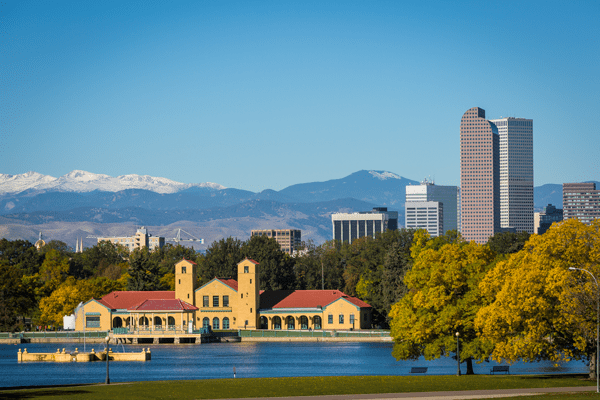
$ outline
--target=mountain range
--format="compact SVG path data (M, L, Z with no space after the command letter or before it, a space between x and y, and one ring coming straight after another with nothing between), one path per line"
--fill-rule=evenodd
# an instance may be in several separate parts
M153 235L173 237L176 228L182 228L205 240L205 246L223 237L235 236L245 240L252 229L301 228L304 240L311 239L318 243L331 239L331 213L365 211L377 206L383 206L399 213L399 223L403 226L405 186L420 183L386 171L359 171L341 179L292 185L279 191L268 189L258 193L232 188L209 182L189 184L143 175L124 175L116 177L76 170L58 178L33 172L16 175L0 174L0 238L35 240L41 230L48 240L56 239L71 243L78 237L83 237L86 245L94 245L93 236L132 235L137 225L147 226ZM562 208L562 184L548 184L534 188L534 202L536 210L550 203Z

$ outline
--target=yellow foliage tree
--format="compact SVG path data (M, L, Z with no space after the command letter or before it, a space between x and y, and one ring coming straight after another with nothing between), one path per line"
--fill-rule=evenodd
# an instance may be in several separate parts
M472 359L484 359L489 353L489 347L478 338L474 325L474 317L483 300L479 293L479 284L495 255L488 247L462 241L457 237L452 238L449 244L446 238L428 240L427 236L417 231L411 252L415 258L412 269L404 277L409 292L392 308L391 334L395 341L393 353L396 359L415 359L422 356L429 360L448 355L456 350L456 340L455 333L459 332L462 343L460 357L467 362L467 374L473 374Z
M596 300L597 289L594 283L578 271L569 271L570 267L587 269L600 279L600 219L586 226L576 220L568 220L552 226L544 235L532 235L522 250L491 269L480 284L482 295L491 303L478 311L475 323L481 334L481 338L495 343L492 358L498 361L514 362L518 360L533 361L544 359L558 361L588 356L590 360L590 369L594 368L596 314L594 301L593 308L581 302L581 297ZM583 279L583 285L578 284L576 278Z

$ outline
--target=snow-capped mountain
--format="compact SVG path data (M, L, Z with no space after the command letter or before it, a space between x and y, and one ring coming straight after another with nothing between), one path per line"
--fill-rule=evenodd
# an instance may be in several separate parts
M188 188L197 187L219 190L225 189L224 186L214 183L185 184L164 178L133 174L114 177L103 174L96 174L79 170L75 170L58 178L33 172L15 175L0 174L0 195L15 194L25 191L44 191L87 192L97 190L111 192L117 192L128 189L143 189L162 194L175 193Z

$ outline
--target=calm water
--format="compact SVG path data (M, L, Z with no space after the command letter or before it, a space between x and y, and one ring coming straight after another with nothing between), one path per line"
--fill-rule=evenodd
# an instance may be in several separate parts
M413 366L429 366L427 374L448 375L456 373L456 362L449 357L431 361L396 361L391 355L392 343L219 343L196 345L150 345L153 360L146 362L110 362L110 382L124 382L129 381L232 378L234 366L238 378L260 377L321 376L344 375L407 375ZM0 387L104 382L106 374L106 364L102 362L80 363L17 363L17 352L19 348L27 348L29 352L55 352L59 346L73 352L76 347L83 351L82 344L53 344L0 345ZM511 367L511 374L566 373L586 373L587 368L584 362L571 362L555 368L550 362L535 363L517 363ZM113 351L137 352L148 346L112 345ZM474 364L475 373L487 374L494 363ZM95 344L86 346L87 351L103 349L105 345ZM467 371L464 362L461 371Z

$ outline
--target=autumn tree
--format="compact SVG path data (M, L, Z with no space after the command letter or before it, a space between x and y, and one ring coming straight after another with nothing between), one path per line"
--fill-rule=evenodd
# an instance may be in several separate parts
M418 231L415 235L414 243L410 250L414 257L412 269L407 272L404 279L408 292L391 310L391 334L395 341L393 354L396 359L417 359L422 356L429 360L449 355L457 350L455 333L459 332L462 343L460 359L467 362L467 374L473 374L472 359L485 359L490 349L478 337L474 324L475 314L482 305L484 300L480 294L478 286L494 256L489 247L457 240L452 243L447 243L438 248L438 244L448 239L431 240L424 231Z
M480 285L483 296L491 303L477 312L476 327L481 330L483 338L492 342L494 347L491 355L493 359L514 362L518 360L533 361L544 359L559 361L574 358L587 357L590 362L590 369L595 370L595 327L597 322L595 309L577 302L578 293L586 293L596 299L597 289L590 278L578 271L568 271L572 268L586 269L600 278L600 220L594 220L590 226L573 219L554 225L543 235L532 235L521 251L512 255L508 260L499 263L490 270ZM578 285L575 278L584 279L584 284Z

